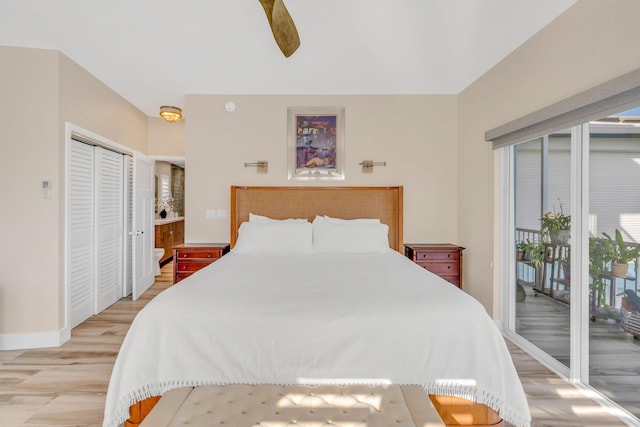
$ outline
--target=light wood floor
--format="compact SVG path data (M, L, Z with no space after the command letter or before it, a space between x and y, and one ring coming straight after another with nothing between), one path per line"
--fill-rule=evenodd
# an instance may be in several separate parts
M124 336L136 313L153 297L171 284L171 264L163 267L163 272L154 285L137 302L127 298L121 300L100 314L92 317L74 329L70 340L59 348L55 348L15 351L0 351L0 427L89 426L101 426L105 396L112 367ZM528 397L533 419L532 427L578 427L613 427L625 425L594 402L583 396L572 386L559 378L509 342L508 344Z

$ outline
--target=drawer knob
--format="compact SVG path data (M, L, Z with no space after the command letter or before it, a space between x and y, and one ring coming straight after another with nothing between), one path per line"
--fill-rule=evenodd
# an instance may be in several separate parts
M452 255L450 254L448 254L448 258L451 258Z
M208 254L208 258L212 258L212 254Z
M185 264L182 268L183 270L187 270L187 266Z
M450 265L446 267L449 268L447 269L451 270L451 266Z
M186 254L183 254L183 257L186 258L188 257L188 254L184 253Z

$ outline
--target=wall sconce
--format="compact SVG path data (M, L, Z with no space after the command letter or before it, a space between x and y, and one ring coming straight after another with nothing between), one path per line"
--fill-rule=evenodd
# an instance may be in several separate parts
M376 162L369 160L364 160L358 164L362 166L362 173L372 173L373 171L374 166L386 166L386 161L384 162Z
M268 173L268 161L259 161L255 162L249 163L244 163L244 167L256 167L257 169L257 173L264 174Z
M180 108L172 106L161 106L159 114L163 119L171 123L176 122L182 119L182 111Z

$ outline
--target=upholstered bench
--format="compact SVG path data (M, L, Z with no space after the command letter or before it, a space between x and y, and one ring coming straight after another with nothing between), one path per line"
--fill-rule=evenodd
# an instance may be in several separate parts
M229 385L225 386L205 386L174 389L165 393L140 426L147 427L207 426L241 427L287 427L291 426L318 427L322 426L351 427L441 427L445 425L426 392L420 386L399 386L395 385L375 386L354 385L348 386L323 386Z

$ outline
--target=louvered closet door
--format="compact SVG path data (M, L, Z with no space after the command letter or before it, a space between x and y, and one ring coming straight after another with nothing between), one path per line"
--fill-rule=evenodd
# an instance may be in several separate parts
M124 287L123 296L127 296L132 293L133 283L133 269L132 242L133 237L132 233L133 229L133 157L129 155L124 156L125 176L125 203L124 210L125 226L123 235L125 240L124 249L125 264L124 269Z
M96 146L95 151L95 241L96 245L95 256L95 313L97 314L121 298L123 289L123 251L124 239L123 235L124 223L124 156L101 148Z
M68 215L68 249L67 264L69 291L70 327L73 328L91 316L94 311L94 225L94 147L72 140L69 146L68 155L68 187L67 207Z

